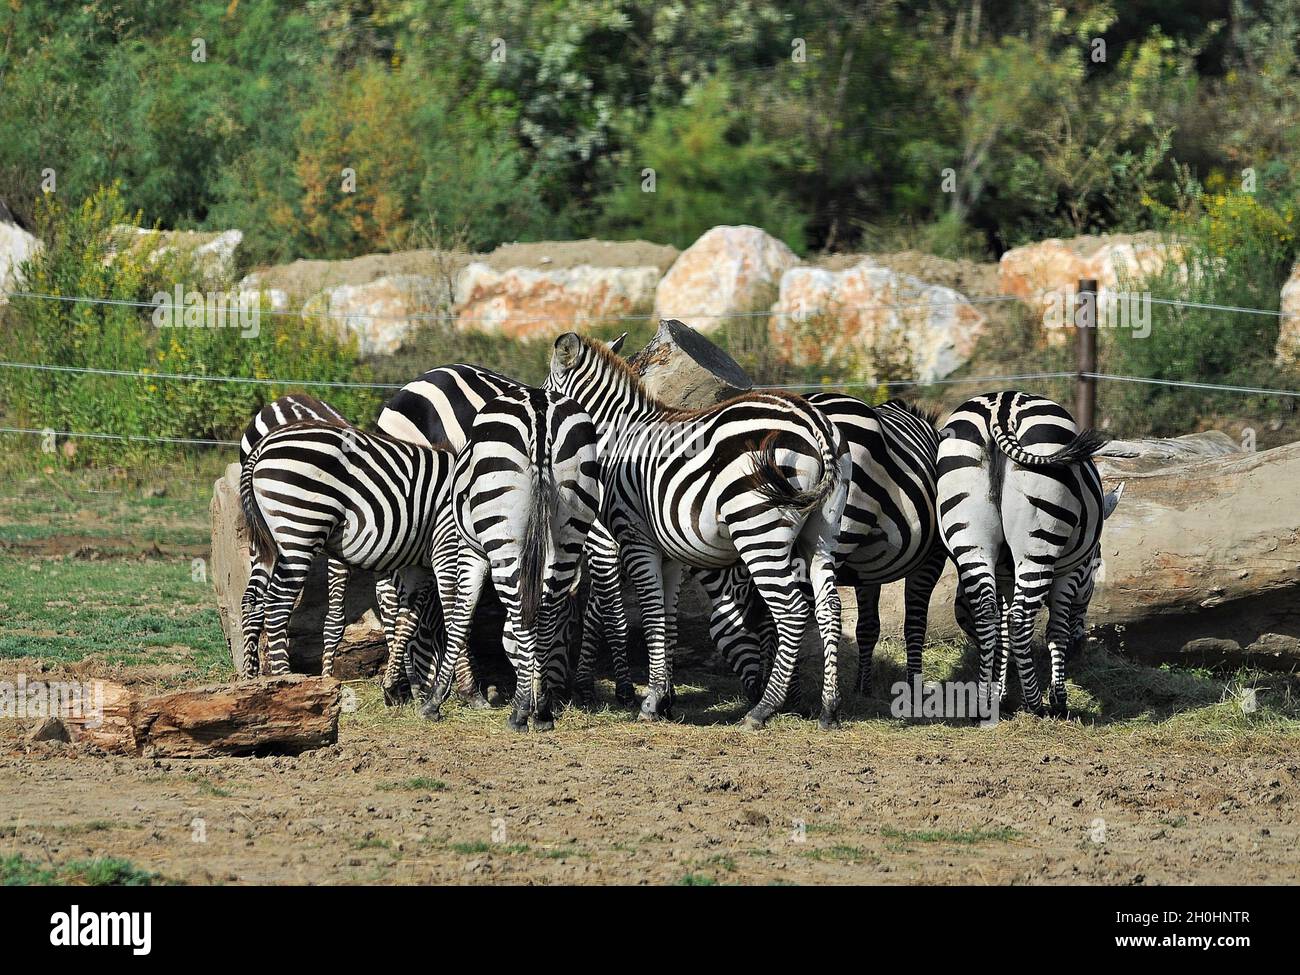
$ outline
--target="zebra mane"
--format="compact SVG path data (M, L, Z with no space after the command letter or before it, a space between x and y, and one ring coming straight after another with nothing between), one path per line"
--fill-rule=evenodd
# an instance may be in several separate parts
M807 403L802 397L786 391L766 390L745 392L710 405L693 409L688 409L674 406L661 400L647 389L641 377L628 361L613 351L604 343L587 336L574 333L585 348L604 359L613 369L622 373L641 397L664 413L667 420L688 420L697 418L722 407L742 402L769 400L773 398L781 399L800 404Z
M891 398L880 406L889 406L911 415L924 422L937 433L939 429L940 414L938 410L927 410L915 403L898 398Z

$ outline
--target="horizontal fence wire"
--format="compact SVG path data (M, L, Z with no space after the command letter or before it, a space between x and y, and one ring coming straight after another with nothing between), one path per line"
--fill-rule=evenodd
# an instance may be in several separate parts
M51 429L41 429L6 427L0 427L0 434L34 435L121 441L119 442L155 442L190 445L217 446L238 446L238 441L214 439L166 437L142 435L130 435L77 431L58 431Z
M456 324L473 324L494 323L507 318L513 324L559 323L577 325L644 321L655 317L652 313L640 314L594 315L577 323L573 317L538 316L522 317L510 316L478 317L441 313L386 314L353 312L332 312L328 308L259 309L259 314L291 318L300 318L318 315L334 319L372 321L423 321ZM908 302L883 302L852 306L836 306L826 312L862 311L953 306L967 304L979 304L1021 300L1014 295L989 295ZM164 303L50 294L21 291L1 292L11 297L59 301L73 303L119 306L156 310L161 308L185 310L183 306L170 301ZM713 320L781 317L800 319L815 317L824 313L820 308L813 311L801 310L789 311L711 312L702 311L665 313L662 317L684 320L707 319ZM270 289L244 291L224 293L257 295ZM909 295L918 294L914 289Z

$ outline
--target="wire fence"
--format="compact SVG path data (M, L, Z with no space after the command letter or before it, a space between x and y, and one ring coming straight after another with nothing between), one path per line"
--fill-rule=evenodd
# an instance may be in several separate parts
M1074 370L1003 375L870 381L851 380L811 383L754 385L755 390L806 391L841 388L925 387L1071 379L1085 379L1227 393L1298 398L1300 391ZM109 376L154 381L208 382L290 387L399 390L402 384L156 372L0 360L0 369ZM87 431L58 431L48 428L0 427L0 434L29 435L206 446L237 446L238 441L208 438L169 437ZM908 303L885 302L867 305L836 307L836 311L891 309L1022 300L1015 295L992 295ZM158 303L78 296L55 295L13 290L2 292L10 297L156 309L163 306ZM1279 310L1151 297L1151 303L1180 308L1281 317L1284 313ZM320 311L333 318L375 320L475 322L494 321L444 314L387 315ZM572 317L549 317L511 318L512 322L563 324L573 326L598 322L645 321L649 315L595 316L592 321L578 322ZM680 318L746 318L809 315L805 312L732 312L686 314ZM268 313L292 318L315 313L310 308L272 310Z

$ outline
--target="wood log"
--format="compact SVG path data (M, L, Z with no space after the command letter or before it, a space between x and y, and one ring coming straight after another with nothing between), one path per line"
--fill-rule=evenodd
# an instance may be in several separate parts
M652 394L669 405L689 409L704 408L750 390L754 383L731 356L685 323L675 320L660 320L657 332L647 345L627 360Z
M102 681L102 705L77 716L62 719L73 742L92 745L110 753L142 756L195 758L271 754L295 754L336 742L341 704L341 684L336 679L294 675L196 688L145 697L121 685Z
M1229 663L1288 670L1300 662L1300 503L1294 486L1300 482L1300 442L1256 453L1237 451L1175 464L1157 457L1158 451L1144 451L1136 458L1100 458L1097 465L1107 490L1123 480L1126 492L1102 533L1103 566L1089 611L1090 633L1111 647L1146 662ZM931 601L929 639L962 639L953 617L956 572L948 565ZM902 634L904 589L898 582L882 589L881 622L886 635ZM852 612L845 600L845 632L850 635Z

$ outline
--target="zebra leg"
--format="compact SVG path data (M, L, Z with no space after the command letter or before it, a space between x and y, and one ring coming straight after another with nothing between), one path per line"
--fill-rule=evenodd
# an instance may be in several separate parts
M860 584L855 589L857 602L858 616L855 634L859 657L858 690L864 696L870 697L873 689L873 655L880 633L879 602L880 588L878 584Z
M979 651L980 662L978 690L982 713L989 713L994 695L1000 696L1000 690L994 683L994 667L999 648L1001 625L998 594L990 560L984 562L972 561L959 565L959 597L955 615L959 624L972 639Z
M815 614L823 649L822 706L818 722L823 730L840 726L840 700L838 679L838 655L842 626L840 600L836 584L833 560L825 553L814 553L810 560L810 585L813 591Z
M310 556L304 559L278 559L271 573L264 601L265 623L268 639L267 662L270 675L284 675L290 672L288 645L288 624L295 603L301 593L308 577L311 561Z
M1049 616L1047 630L1047 639L1051 664L1051 671L1049 691L1049 713L1054 717L1068 717L1067 694L1065 676L1066 653L1072 639L1074 589L1068 575L1054 580L1049 601Z
M397 608L397 592L393 581L388 578L376 579L375 588L378 616L385 634L385 641L389 650L384 672L380 681L386 706L394 706L411 699L411 685L405 678L402 662L394 651L396 645L394 632Z
M342 638L345 626L345 599L349 570L347 564L331 557L327 563L327 608L325 621L321 672L323 676L332 676L334 657Z
M575 678L575 699L584 706L594 705L594 684L595 664L603 638L609 649L614 676L616 701L622 706L635 706L637 699L627 657L627 621L620 580L618 547L611 535L597 521L588 536L587 565L590 578L589 598L584 616L582 642Z
M637 591L649 661L649 685L639 713L639 719L650 721L663 717L670 696L670 671L667 657L664 561L658 550L639 542L632 542L619 545L620 558Z
M749 572L753 584L765 601L776 625L778 636L778 650L761 699L747 714L742 722L748 728L761 728L785 703L792 675L797 663L805 628L812 613L813 592L802 561L793 554L794 532L785 525L783 531L770 531L760 534L750 533L739 553Z
M264 600L271 573L271 567L261 561L260 557L255 555L250 570L250 574L241 603L241 635L243 647L243 658L240 676L243 680L257 678L259 670L259 649L265 616L264 609Z
M929 603L947 560L947 554L942 545L936 542L926 560L911 574L906 577L904 597L905 605L904 634L906 650L906 670L909 683L922 675L923 666L922 657L928 623Z
M1031 653L1031 644L1035 619L1042 606L1050 586L1050 566L1042 566L1035 563L1032 572L1018 573L1016 587L1008 615L1009 621L1007 627L1010 646L1009 653L1014 655L1020 682L1023 707L1036 714L1043 714L1042 696ZM1045 571L1049 577L1047 582L1040 581L1037 577Z
M447 626L447 650L436 672L431 671L426 684L427 697L421 709L422 715L431 720L439 720L441 704L449 694L459 658L466 650L474 612L490 570L488 560L467 548L461 552L457 569L455 602Z
M417 597L415 609L415 625L404 650L406 682L410 687L425 688L429 674L435 672L445 652L445 625L441 602L436 591L436 581L428 580Z
M748 615L751 603L762 602L755 599L748 577L738 566L728 569L713 569L697 571L696 575L709 598L712 607L709 624L711 639L731 670L740 678L747 700L751 706L757 703L762 694L764 670L763 650L758 636L750 630Z

